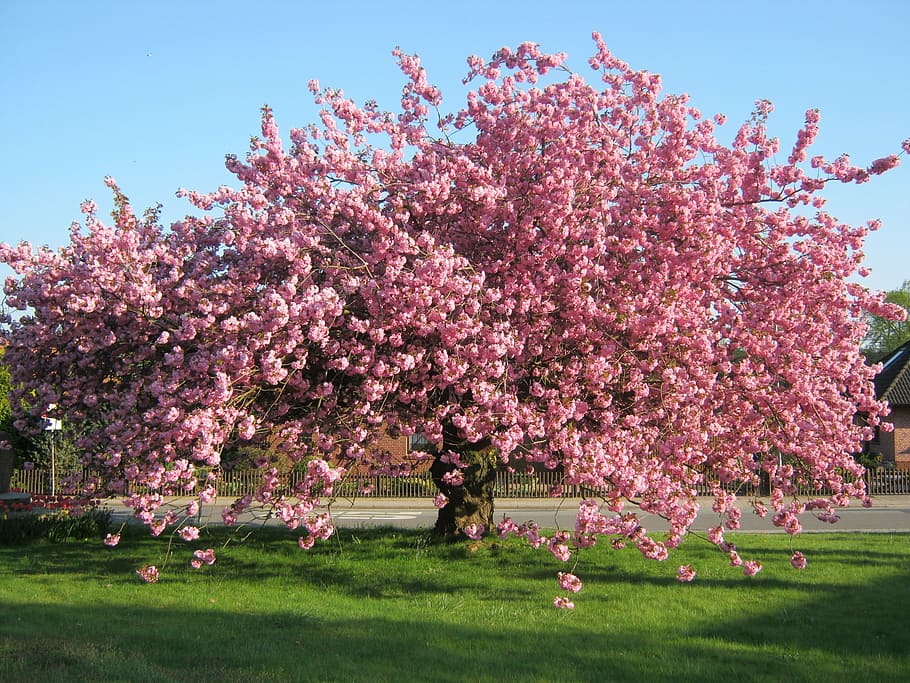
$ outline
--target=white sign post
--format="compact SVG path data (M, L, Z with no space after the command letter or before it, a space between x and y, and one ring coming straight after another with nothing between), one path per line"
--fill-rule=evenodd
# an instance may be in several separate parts
M62 430L62 420L48 417L48 414L56 408L56 404L49 404L46 414L41 415L45 423L44 430L50 432L50 448L51 462L50 485L50 495L55 497L55 483L56 479L55 464L55 432Z

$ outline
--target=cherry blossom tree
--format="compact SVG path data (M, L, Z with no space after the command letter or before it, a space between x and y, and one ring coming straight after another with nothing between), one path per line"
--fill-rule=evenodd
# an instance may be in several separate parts
M321 109L320 122L282 135L269 108L246 159L227 158L238 184L208 193L181 191L197 212L165 228L154 209L139 217L113 180L114 221L105 224L90 200L65 249L1 246L0 258L19 275L6 283L7 303L24 314L6 327L7 358L15 379L14 405L24 398L36 414L52 403L68 420L86 425L84 462L102 473L90 486L118 493L137 483L152 493L130 495L129 504L157 533L186 519L162 504L174 495L190 500L179 513L192 513L215 495L215 474L226 448L239 443L264 443L260 488L223 511L228 524L251 505L266 505L292 528L302 528L301 547L332 534L331 517L320 508L350 467L398 468L377 445L381 434L420 434L434 446L432 472L441 492L438 534L478 538L496 528L491 486L498 468L550 468L593 493L579 508L576 527L544 539L536 526L501 520L499 534L519 534L563 560L604 537L660 560L685 536L697 512L696 486L711 482L719 521L709 538L749 575L761 569L756 561L743 562L722 532L738 527L741 510L730 486L770 480L771 497L751 502L755 511L795 534L807 509L833 520L835 508L866 497L859 466L852 459L884 414L859 351L866 315L895 316L882 296L849 279L861 269L863 237L878 225L846 226L824 211L823 190L829 182L860 183L899 164L897 154L855 167L846 155L833 160L808 155L821 117L811 110L788 152L768 132L768 101L724 143L715 135L725 117L704 118L683 95L662 95L659 76L627 67L595 35L594 84L567 68L565 54L544 54L532 43L469 60L467 103L449 115L416 57L395 51L406 80L398 113L352 102L341 91L309 85ZM307 477L291 491L281 489L275 454L306 466ZM636 508L669 520L670 535L658 541L641 525ZM799 486L825 487L833 494L801 500ZM572 593L581 587L576 576L561 572L559 584ZM688 582L696 571L686 564L677 575Z

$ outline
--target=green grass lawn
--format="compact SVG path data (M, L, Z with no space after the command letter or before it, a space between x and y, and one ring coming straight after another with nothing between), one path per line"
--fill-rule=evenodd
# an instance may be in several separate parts
M430 546L420 531L339 531L340 538L305 552L297 549L294 534L268 529L221 550L227 531L215 528L192 546L181 543L156 584L143 584L133 571L141 564L164 562L162 541L132 530L115 550L96 541L0 547L0 681L725 681L910 681L910 535L834 534L801 535L794 546L809 556L809 567L801 572L789 568L790 539L780 535L740 535L734 539L744 558L758 557L766 568L748 579L716 551L694 538L662 564L646 560L635 549L614 552L605 545L584 553L576 572L585 582L574 611L556 610L551 601L560 591L554 575L563 567L546 551L532 551L520 542ZM188 567L188 548L209 546L219 551L217 563L197 571ZM678 584L674 568L685 560L699 570L695 583Z

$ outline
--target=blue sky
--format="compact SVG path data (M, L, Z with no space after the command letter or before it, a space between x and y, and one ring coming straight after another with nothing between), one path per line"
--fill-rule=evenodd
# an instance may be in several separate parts
M232 180L222 166L225 153L245 154L249 137L257 132L260 106L270 104L283 131L313 121L316 111L305 85L312 77L362 102L370 98L394 108L403 81L390 54L395 45L420 55L431 79L446 95L446 109L457 109L463 101L462 79L470 53L487 57L500 47L531 39L549 51L566 51L572 68L586 74L593 30L599 31L615 54L636 67L662 74L667 92L686 92L705 114L726 113L730 137L761 97L775 102L770 128L788 149L808 107L822 110L821 134L814 150L832 157L848 151L857 164L900 151L900 142L910 136L910 42L906 38L910 6L905 0L718 2L572 2L504 2L466 3L399 2L181 1L134 2L11 0L0 3L0 118L6 161L0 173L0 240L62 246L82 200L92 197L104 208L111 205L102 177L112 174L138 209L161 202L168 222L180 217L191 208L173 195L179 187L207 191ZM865 284L891 290L910 277L910 158L901 167L874 182L831 191L828 210L850 224L880 217L885 227L868 239L866 265L874 271Z

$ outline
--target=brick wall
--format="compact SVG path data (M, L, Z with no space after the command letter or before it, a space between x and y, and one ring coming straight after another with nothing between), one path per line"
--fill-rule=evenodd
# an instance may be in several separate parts
M378 443L377 448L388 451L391 457L391 463L409 463L411 470L414 474L420 474L428 470L431 463L429 459L414 460L410 453L408 437L395 437L383 436ZM349 463L341 462L352 474L359 474L369 472L368 468L355 463Z
M378 445L382 450L387 450L391 453L392 457L395 462L404 461L408 455L408 437L402 437L394 438L387 436L383 436Z
M888 437L891 442L891 451L897 468L910 470L910 407L894 407L888 419L894 426L894 431L889 434L882 434L882 437Z

